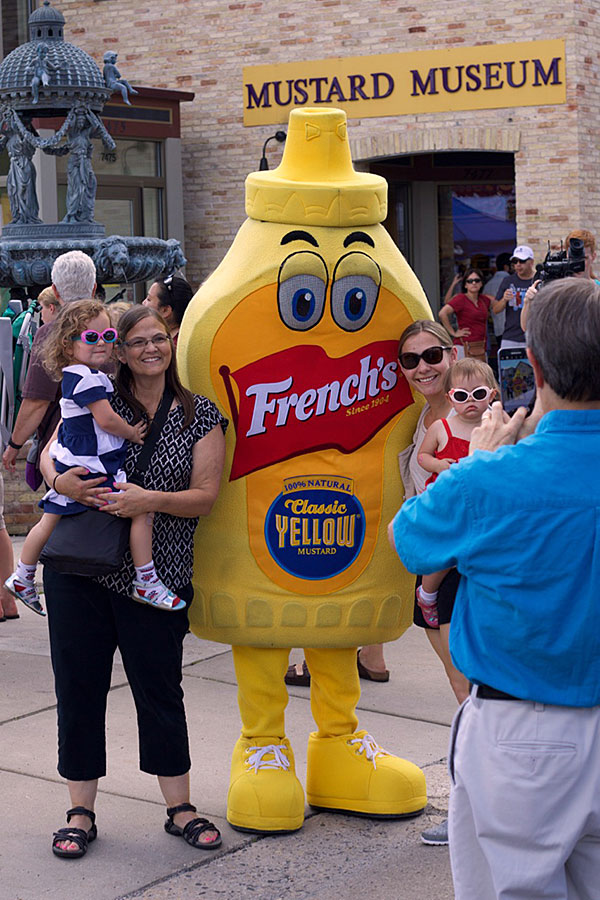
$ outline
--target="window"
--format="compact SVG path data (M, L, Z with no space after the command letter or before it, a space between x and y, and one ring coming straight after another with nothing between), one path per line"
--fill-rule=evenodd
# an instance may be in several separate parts
M2 26L0 56L5 57L22 43L28 41L28 18L37 6L34 0L0 0Z

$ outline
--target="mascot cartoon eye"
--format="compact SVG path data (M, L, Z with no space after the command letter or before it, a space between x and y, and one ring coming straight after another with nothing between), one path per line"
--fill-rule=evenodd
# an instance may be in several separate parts
M374 311L379 290L379 286L369 277L365 275L350 275L341 278L333 283L331 299L332 315L336 323L343 329L349 331L355 331L364 327L370 319Z
M381 280L381 273L379 267L371 257L361 252L350 252L339 259L334 271L331 292L331 310L334 321L345 331L357 331L364 327L371 319L377 302Z
M295 330L304 331L314 327L321 319L324 309L327 284L327 273L323 261L314 253L295 253L282 264L279 275L278 294L278 307L281 318L288 327ZM312 275L311 269L320 272Z

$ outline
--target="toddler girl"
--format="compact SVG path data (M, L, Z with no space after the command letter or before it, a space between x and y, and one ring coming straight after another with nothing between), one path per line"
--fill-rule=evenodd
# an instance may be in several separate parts
M110 360L117 335L103 304L94 300L82 300L68 303L62 308L44 345L44 366L53 377L62 377L61 421L57 438L49 449L57 471L52 486L40 503L45 513L27 536L16 571L5 581L5 587L38 615L45 615L35 587L35 570L41 550L62 516L81 512L88 507L56 492L57 480L68 469L78 466L88 468L90 478L107 475L105 486L118 489L118 482L127 480L122 469L126 453L126 441L142 444L148 426L143 421L131 426L113 410L108 399L114 388L108 376L98 369ZM159 580L152 558L152 519L144 514L131 518L130 548L136 572L132 595L133 599L167 611L179 611L186 604Z
M447 419L441 419L434 422L427 431L418 454L418 462L423 469L432 473L425 486L432 484L440 473L462 458L468 456L470 440L473 431L481 422L483 415L498 392L498 386L490 366L476 359L464 357L448 369L445 376L444 387L455 414ZM428 625L438 627L437 591L449 569L423 576L421 585L417 589L417 602Z

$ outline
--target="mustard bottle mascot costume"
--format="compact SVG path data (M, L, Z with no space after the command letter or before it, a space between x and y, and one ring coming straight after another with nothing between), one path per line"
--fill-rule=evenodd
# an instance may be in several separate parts
M411 440L419 411L397 362L398 337L412 320L431 317L422 288L381 223L386 216L387 184L380 176L353 171L344 112L330 108L293 110L283 158L277 170L250 174L246 181L246 219L220 266L200 288L185 315L177 349L182 379L194 391L213 397L232 419L224 484L217 505L196 532L196 597L191 610L192 630L201 637L232 644L243 730L233 752L227 818L234 828L256 832L284 832L302 827L305 795L295 773L293 752L285 734L284 713L288 697L284 681L290 647L303 647L311 675L311 708L317 726L308 743L307 800L313 807L385 818L414 814L426 805L425 779L419 767L385 752L367 732L359 730L355 710L360 694L356 657L358 644L394 640L411 622L414 583L388 545L386 529L402 498L396 456Z

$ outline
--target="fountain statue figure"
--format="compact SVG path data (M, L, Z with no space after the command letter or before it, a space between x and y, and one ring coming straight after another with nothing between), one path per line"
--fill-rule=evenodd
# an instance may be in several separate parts
M40 140L28 117L24 116L18 121L15 113L5 109L2 117L0 135L0 151L6 149L9 156L9 169L7 179L7 188L13 223L18 224L42 224L39 215L39 206L36 189L36 172L32 161L37 145L48 155L64 155L68 148L47 145Z
M131 105L128 95L130 93L134 95L138 93L129 83L126 79L122 78L116 64L118 54L113 51L106 51L103 58L104 63L103 72L103 76L107 87L113 92L118 91L121 93L123 100L127 105Z
M50 74L58 71L58 67L53 64L48 58L49 48L46 43L40 42L36 48L36 57L34 62L28 67L27 72L33 71L33 77L30 85L32 93L32 104L38 104L39 100L39 92L40 86L47 87L50 83Z
M115 143L98 117L88 108L82 105L75 109L74 121L68 131L66 146L69 152L67 175L66 215L62 221L66 223L94 223L94 212L97 184L91 161L93 151L92 138L97 137L101 139L105 148L110 151L115 150Z

